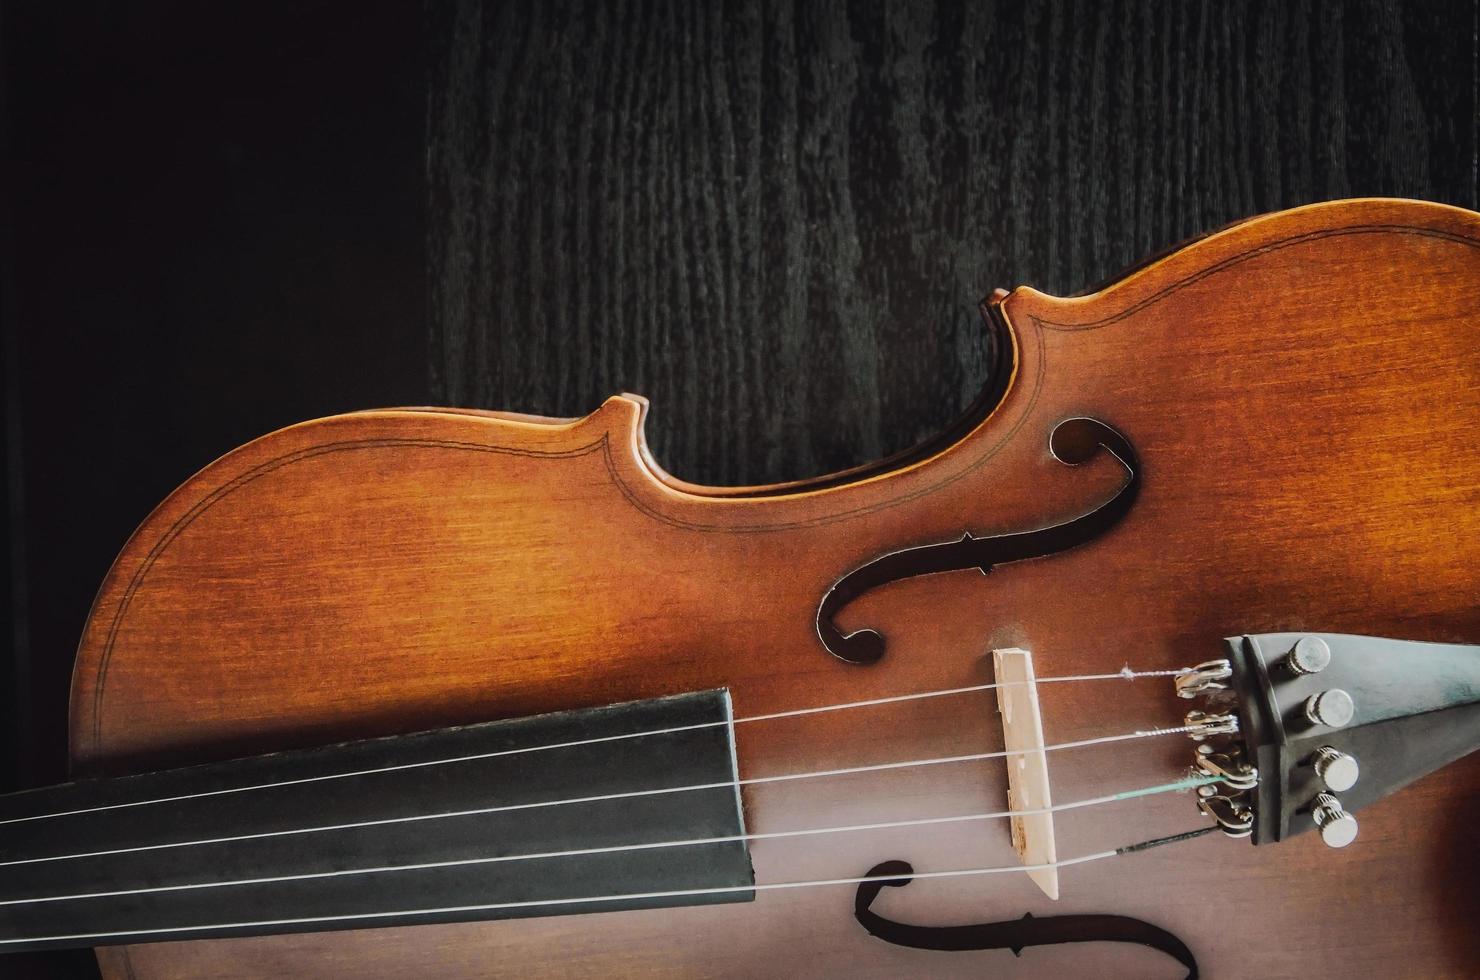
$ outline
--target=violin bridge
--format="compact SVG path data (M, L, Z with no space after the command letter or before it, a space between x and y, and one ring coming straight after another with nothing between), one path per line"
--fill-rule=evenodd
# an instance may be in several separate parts
M1017 648L993 650L997 698L1003 725L1008 781L1008 807L1011 811L1048 809L1051 805L1044 736L1031 651ZM1055 838L1052 812L1043 812L1010 817L1012 844L1025 865L1051 865L1027 871L1028 875L1051 900L1059 897Z

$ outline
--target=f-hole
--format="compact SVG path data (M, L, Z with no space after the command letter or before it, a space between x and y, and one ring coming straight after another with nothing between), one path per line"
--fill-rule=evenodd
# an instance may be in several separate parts
M1112 498L1085 514L1059 524L1033 530L978 538L967 531L957 540L905 549L881 556L843 576L824 596L817 611L816 630L823 645L832 655L852 664L866 665L878 662L885 654L885 637L873 628L845 634L834 623L839 612L860 596L885 584L917 576L970 569L987 574L997 565L1054 554L1091 541L1110 530L1129 512L1141 488L1139 459L1128 439L1110 425L1091 418L1078 417L1061 421L1050 434L1049 449L1057 460L1073 467L1092 459L1103 447L1123 465L1129 478Z
M1188 969L1187 980L1197 980L1199 974L1196 959L1187 945L1169 931L1139 919L1114 914L1075 914L1038 917L1028 913L1017 919L958 926L929 927L894 921L874 912L871 906L885 887L904 887L912 881L913 867L905 861L888 861L875 866L869 873L870 880L858 884L855 900L855 918L873 936L891 944L915 949L951 952L1009 949L1018 957L1028 947L1083 942L1133 943L1153 948L1177 960Z

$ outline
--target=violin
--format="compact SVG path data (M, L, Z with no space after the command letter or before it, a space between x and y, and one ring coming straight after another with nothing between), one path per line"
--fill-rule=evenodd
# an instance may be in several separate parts
M1480 970L1475 808L1480 796L1480 582L1480 213L1414 201L1353 199L1256 217L1184 245L1094 292L1064 299L1021 287L983 303L998 369L966 419L914 451L840 474L774 486L701 487L664 472L643 443L644 399L619 394L582 419L430 407L366 411L297 424L244 445L195 474L143 521L100 586L76 656L69 728L76 781L0 798L0 951L94 946L105 977L853 976L1461 976Z

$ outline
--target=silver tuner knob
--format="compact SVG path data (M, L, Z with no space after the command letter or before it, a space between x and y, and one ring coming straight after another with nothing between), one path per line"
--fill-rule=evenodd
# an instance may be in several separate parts
M1197 803L1198 809L1204 814L1214 819L1222 831L1230 837L1241 838L1250 836L1253 830L1254 814L1251 808L1241 802L1220 794L1200 794Z
M1333 688L1311 696L1304 702L1304 714L1311 724L1326 726L1332 728L1341 728L1350 723L1354 715L1354 703L1349 693L1337 688Z
M1174 677L1174 684L1177 696L1188 699L1228 689L1228 681L1232 676L1231 662L1226 659L1220 659L1199 664Z
M1330 664L1331 654L1329 646L1324 640L1316 636L1305 636L1298 641L1284 659L1283 663L1292 674L1299 676L1317 673L1325 669Z
M1251 790L1258 785L1259 775L1256 769L1236 757L1237 752L1218 752L1205 742L1198 746L1194 756L1194 767L1204 775L1215 778L1235 792Z
M1356 819L1345 811L1336 797L1327 793L1321 793L1315 798L1312 814L1323 841L1328 847L1341 848L1350 844L1357 837L1358 827Z
M1344 792L1356 784L1359 776L1359 766L1355 758L1330 746L1323 746L1316 751L1314 758L1314 767L1317 774L1325 785L1330 789L1337 792Z
M1237 717L1230 713L1209 713L1198 710L1188 711L1184 719L1184 725L1190 738L1196 741L1201 741L1212 736L1238 733L1239 725Z

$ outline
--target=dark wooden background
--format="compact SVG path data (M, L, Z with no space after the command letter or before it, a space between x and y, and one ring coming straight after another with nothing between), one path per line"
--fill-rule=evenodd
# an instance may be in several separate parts
M1146 255L1242 216L1314 200L1368 194L1415 196L1476 207L1480 0L1319 2L751 3L269 3L95 2L63 5L0 1L4 178L0 209L0 310L4 323L8 650L0 669L0 791L64 778L66 694L73 650L92 595L114 553L148 509L192 471L251 436L305 417L370 406L430 402L576 415L624 388L651 396L650 440L666 468L701 482L780 481L847 466L908 446L944 426L987 379L976 302L996 285L1082 290ZM86 955L26 960L36 975L88 975Z
M821 473L902 449L940 430L984 384L983 336L975 305L993 287L1027 283L1052 291L1081 291L1152 252L1240 217L1324 198L1369 195L1415 196L1475 206L1475 4L1169 2L710 4L692 2L491 5L469 0L435 7L429 21L428 288L432 393L440 401L582 415L611 392L628 388L652 398L651 441L665 467L699 482L764 482Z

